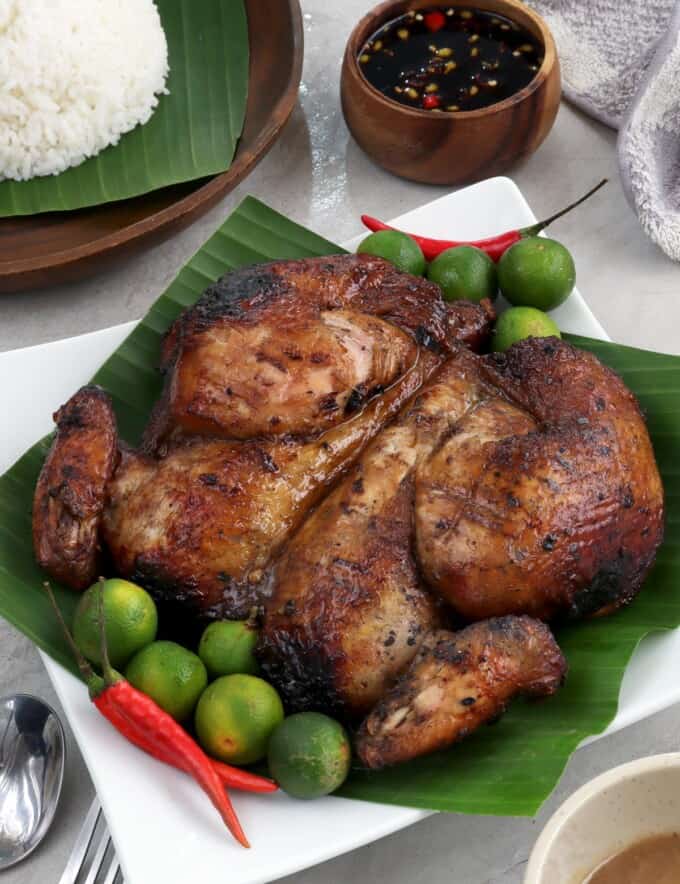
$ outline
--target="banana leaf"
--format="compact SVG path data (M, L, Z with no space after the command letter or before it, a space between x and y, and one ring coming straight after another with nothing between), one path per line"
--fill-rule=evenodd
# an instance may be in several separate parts
M615 716L623 672L638 642L651 631L673 628L680 624L680 466L676 453L680 448L680 358L656 354L605 342L573 337L573 344L590 350L617 371L639 398L645 411L665 485L668 512L666 540L643 592L631 606L610 618L576 624L558 631L557 637L568 658L570 671L566 686L556 697L541 703L516 703L501 720L447 751L381 773L354 768L340 794L347 797L446 811L511 815L532 815L554 787L570 754L586 736L601 732ZM101 368L94 379L112 393L123 437L133 444L138 438L160 388L157 365L161 335L184 307L194 302L207 285L228 269L265 260L337 253L340 249L251 198L247 198L187 265L138 326ZM43 576L33 561L30 532L30 512L33 489L49 440L34 445L0 480L0 614L29 636L38 646L73 671L71 656L57 632L41 586ZM69 613L77 600L74 594L57 586L61 606Z
M158 106L148 123L124 135L118 143L83 163L56 176L47 176L21 182L0 181L0 217L26 215L50 211L65 211L131 198L168 186L217 174L227 170L231 164L243 126L247 96L249 57L247 20L243 0L156 0L168 44L170 73L166 84L170 94L161 96Z

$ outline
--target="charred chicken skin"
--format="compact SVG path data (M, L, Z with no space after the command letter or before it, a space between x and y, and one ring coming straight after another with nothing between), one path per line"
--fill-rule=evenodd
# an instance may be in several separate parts
M653 562L663 531L663 493L651 445L637 402L618 378L590 355L556 339L528 339L501 356L477 356L494 316L489 304L444 303L437 287L399 272L382 260L365 256L339 256L249 267L221 279L173 323L163 347L164 391L151 416L140 451L118 444L112 409L104 392L85 387L56 414L57 433L36 489L33 526L36 555L50 575L80 590L98 574L100 545L119 574L140 582L159 599L199 619L242 617L256 604L263 614L260 662L291 708L330 710L354 722L369 714L359 733L358 749L369 767L389 764L450 744L499 714L516 693L547 695L559 686L566 666L543 620L609 613L635 596ZM459 622L480 621L456 633L445 629Z

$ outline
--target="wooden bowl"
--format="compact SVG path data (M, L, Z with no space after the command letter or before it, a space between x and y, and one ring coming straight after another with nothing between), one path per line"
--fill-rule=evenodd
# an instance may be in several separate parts
M434 112L404 106L386 97L369 83L360 67L358 56L367 39L387 22L411 10L430 8L436 4L429 0L386 0L362 18L348 39L343 62L341 81L342 108L348 127L359 145L380 165L399 176L423 183L459 185L501 173L536 150L550 131L558 110L561 92L560 68L553 37L545 22L534 12L518 0L453 0L444 7L476 8L505 16L528 30L544 47L544 61L534 78L526 87L508 98L485 108L462 112Z
M167 188L132 199L71 212L51 213L23 217L0 219L0 292L13 292L73 281L88 276L165 238L188 225L221 199L249 173L274 143L295 106L301 75L303 55L303 28L298 0L245 0L249 32L250 54L249 91L244 127L230 170L218 176Z

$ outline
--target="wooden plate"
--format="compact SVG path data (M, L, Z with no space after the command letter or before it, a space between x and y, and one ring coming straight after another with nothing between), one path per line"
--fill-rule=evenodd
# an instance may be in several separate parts
M249 94L243 133L231 168L221 175L159 190L133 199L71 212L51 213L15 218L0 219L0 292L15 292L77 280L97 272L116 260L129 256L187 226L233 189L254 167L274 143L288 119L296 102L303 62L303 30L299 0L245 0L249 30L250 52Z

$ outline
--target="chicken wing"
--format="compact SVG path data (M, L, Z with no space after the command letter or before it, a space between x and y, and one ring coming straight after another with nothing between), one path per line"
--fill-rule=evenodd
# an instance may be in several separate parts
M108 485L118 461L118 444L114 413L108 395L100 388L92 386L83 388L55 413L56 435L38 480L33 502L33 542L37 561L52 577L77 589L85 589L97 576L99 553L99 531Z
M377 768L402 762L447 747L471 734L482 725L498 718L512 699L521 694L538 697L551 695L559 688L566 674L567 664L549 629L542 623L527 617L508 616L475 623L458 632L436 631L426 636L416 657L406 672L363 722L356 739L356 751L366 767Z

